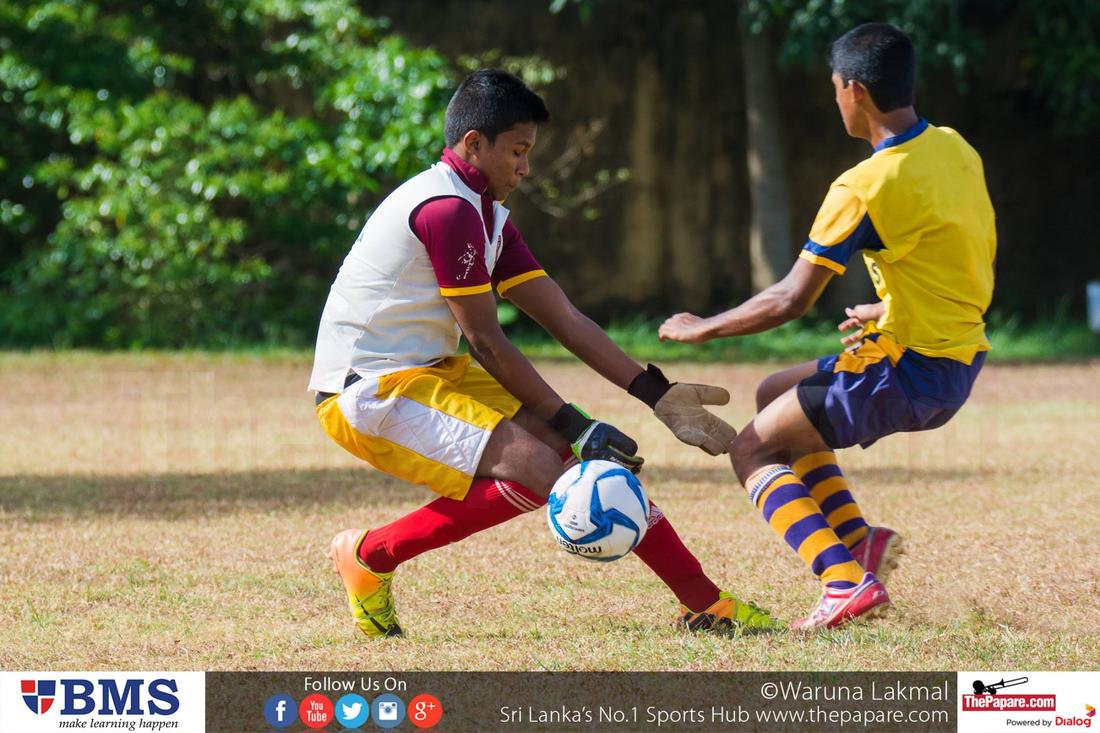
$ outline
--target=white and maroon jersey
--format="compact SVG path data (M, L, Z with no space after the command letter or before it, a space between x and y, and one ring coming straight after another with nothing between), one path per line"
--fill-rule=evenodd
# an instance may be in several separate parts
M321 317L309 390L337 393L342 391L349 369L364 377L429 365L456 353L461 333L443 297L489 292L495 284L500 294L525 281L546 275L529 250L518 229L508 219L508 210L485 193L487 179L452 151L445 148L440 162L401 185L379 205L362 229L332 285Z

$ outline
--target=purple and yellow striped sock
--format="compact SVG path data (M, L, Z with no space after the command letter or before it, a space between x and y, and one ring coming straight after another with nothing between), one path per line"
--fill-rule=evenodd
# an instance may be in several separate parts
M793 463L791 468L799 476L829 524L846 547L851 549L869 533L869 526L852 494L848 483L837 462L836 455L833 451L822 451L803 456Z
M759 469L751 475L746 484L750 499L762 512L765 520L827 586L843 589L856 585L862 580L863 570L837 536L797 475L787 465L773 464Z

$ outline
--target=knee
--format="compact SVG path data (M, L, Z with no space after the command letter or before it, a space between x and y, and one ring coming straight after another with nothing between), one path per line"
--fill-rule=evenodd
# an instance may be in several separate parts
M747 430L741 432L729 445L729 458L734 472L743 483L751 473L755 466L760 447L759 441L755 439L755 434L751 431Z
M563 464L561 459L552 448L542 443L538 443L527 457L527 468L529 472L529 488L539 495L544 497L548 496L554 484L563 472Z
M763 380L758 387L755 394L755 400L757 413L761 411L778 397L783 391L779 382L778 375L770 375Z

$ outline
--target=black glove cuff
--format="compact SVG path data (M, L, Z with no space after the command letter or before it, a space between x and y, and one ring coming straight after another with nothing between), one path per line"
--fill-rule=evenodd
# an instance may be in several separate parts
M648 364L646 370L633 379L627 390L629 394L642 401L652 409L668 391L672 385L659 368L652 364Z
M570 443L576 442L593 421L571 403L565 403L554 415L549 422L551 427Z

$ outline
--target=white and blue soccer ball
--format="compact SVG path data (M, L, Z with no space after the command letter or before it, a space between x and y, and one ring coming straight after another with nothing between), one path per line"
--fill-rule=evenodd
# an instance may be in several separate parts
M560 547L567 552L586 559L604 562L615 560L631 552L644 539L650 514L649 502L637 477L628 470L611 461L593 460L579 463L566 471L556 482L548 498L548 523L553 537Z

